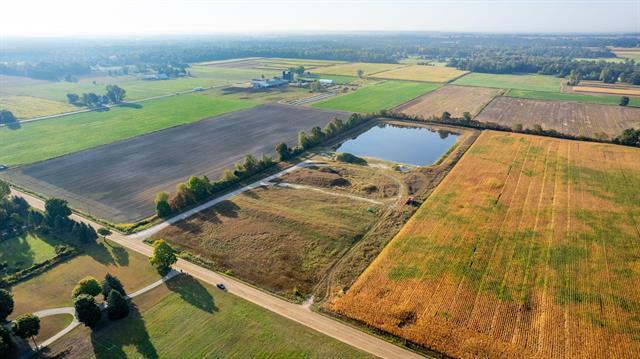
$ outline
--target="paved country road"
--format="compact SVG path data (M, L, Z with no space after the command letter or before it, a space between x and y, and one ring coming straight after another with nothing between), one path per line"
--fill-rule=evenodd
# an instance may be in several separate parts
M363 332L355 328L333 319L314 312L304 306L292 303L234 279L181 259L174 265L174 269L181 271L212 285L223 282L228 292L280 315L373 355L384 358L422 358L418 354ZM284 171L204 204L139 233L131 235L111 234L108 239L146 256L152 256L152 247L142 241L171 224L212 206L222 200L241 192L247 188L253 188L273 178L297 167L297 165ZM44 202L37 197L12 189L12 194L23 197L32 207L42 210L44 209ZM73 213L71 218L88 224L97 229L102 225Z

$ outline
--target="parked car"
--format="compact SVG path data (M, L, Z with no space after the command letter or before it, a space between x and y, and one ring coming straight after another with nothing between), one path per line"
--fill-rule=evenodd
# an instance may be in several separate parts
M220 283L219 283L215 286L221 290L226 291L226 288L224 284Z

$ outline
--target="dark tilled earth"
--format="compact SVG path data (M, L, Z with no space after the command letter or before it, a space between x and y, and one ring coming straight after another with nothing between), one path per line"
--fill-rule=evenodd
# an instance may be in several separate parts
M115 223L135 222L154 213L154 196L161 191L173 192L177 183L185 181L190 175L206 175L213 180L217 179L225 169L230 169L248 153L258 156L264 154L273 155L275 144L284 141L293 146L300 130L308 131L314 126L324 126L334 117L344 118L348 115L344 112L278 105L263 105L255 108L215 117L190 124L164 130L38 163L4 171L0 175L14 183L47 197L65 198L76 209Z

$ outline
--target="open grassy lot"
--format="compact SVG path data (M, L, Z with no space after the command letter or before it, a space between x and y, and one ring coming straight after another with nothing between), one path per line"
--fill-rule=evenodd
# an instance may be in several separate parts
M35 264L41 263L56 256L55 246L64 243L52 236L46 236L35 233L27 233L19 236L5 239L0 239L0 262L7 265L4 271L7 273L13 273L30 267Z
M109 241L105 242L101 240L96 244L81 246L83 253L55 266L47 271L41 274L19 283L12 287L15 303L15 309L10 318L14 318L22 314L49 308L72 306L71 293L77 281L89 275L101 280L107 272L117 276L123 283L127 291L135 291L161 278L149 263L148 258Z
M0 108L11 111L18 119L29 118L62 113L78 110L78 107L69 104L51 100L29 96L16 96L10 95L6 96L0 95Z
M318 68L313 71L314 73L339 75L350 76L357 76L357 70L364 70L364 76L369 76L381 72L397 68L407 66L400 64L374 63L347 63L345 64L339 64L322 68Z
M339 96L313 104L312 107L340 110L352 112L361 112L368 113L377 112L383 109L389 109L408 101L425 93L437 89L440 85L432 83L409 82L403 81L386 81L360 88L354 92Z
M293 299L301 300L310 294L314 286L326 273L333 263L355 244L378 217L375 210L379 205L342 196L335 196L322 192L306 189L298 189L270 186L255 189L244 193L176 224L155 235L153 239L164 239L179 249L187 251L216 270L225 272L265 289Z
M374 74L371 76L375 78L399 80L435 82L441 83L450 81L469 72L466 71L462 71L452 67L436 66L413 65L399 68Z
M49 316L44 318L40 318L40 330L36 338L36 342L41 343L45 340L50 338L68 326L73 320L73 316L66 314L62 314L58 315Z
M622 133L624 129L640 126L640 108L572 102L532 100L508 97L500 97L493 100L475 119L479 121L496 123L512 127L519 124L526 128L531 128L535 125L540 125L545 129L553 129L559 132L574 135L581 135L591 137L599 137L606 136L612 138Z
M534 91L510 89L504 96L540 100L550 100L589 103L611 105L618 105L620 102L620 96L597 95L593 94L569 93L554 92ZM630 98L629 106L640 107L640 99L631 97Z
M614 48L613 51L618 57L626 58L635 60L636 62L640 61L640 48L635 47L637 48Z
M366 358L367 354L232 295L203 284L189 277L182 276L171 280L167 284L142 295L134 300L135 308L128 318L115 322L105 321L92 332L80 326L51 347L50 354L54 355L66 351L65 358L212 358Z
M173 192L177 183L186 181L191 175L205 175L214 180L249 153L257 157L274 154L275 145L283 141L291 145L295 144L299 130L309 131L314 125L323 127L334 117L344 118L348 115L343 112L322 110L312 108L275 105L262 105L250 110L240 111L156 132L27 166L18 167L0 172L0 176L45 196L67 199L73 208L116 223L130 223L155 214L154 196L161 191ZM192 113L204 114L203 107L185 107L186 103L180 103L180 107L165 109L175 114L175 119L183 121L188 120L182 113ZM223 104L237 104L248 107L253 102L237 100L223 100ZM110 130L117 133L120 129L105 128L103 123L98 122L94 125L105 132ZM34 125L56 123L47 121L24 125L16 134ZM54 127L59 134L58 140L63 142L64 127ZM65 141L57 146L71 146L82 141ZM209 102L220 101L203 96L205 107ZM147 128L158 125L159 118L154 120ZM124 118L113 118L114 122L125 122ZM77 127L82 131L87 131L87 125ZM41 153L42 149L37 148L32 152ZM140 119L128 118L134 123Z
M337 312L454 357L532 357L563 358L567 357L634 358L640 356L640 324L637 317L640 310L640 292L637 284L640 279L640 231L640 149L621 146L485 131L402 230L345 295L331 303L330 307Z
M551 76L532 74L510 75L500 74L470 73L454 81L453 84L459 85L514 89L554 92L560 92L563 79Z
M148 101L132 107L116 107L103 112L90 112L24 124L18 129L0 128L0 141L3 145L3 150L0 154L0 163L8 165L26 164L101 145L182 124L194 122L205 118L256 106L259 102L255 101L230 99L219 97L212 97L199 93L195 93Z
M426 119L432 116L441 116L444 111L448 112L454 117L462 117L464 112L468 112L474 117L490 101L502 91L491 88L456 86L449 85L440 88L408 102L397 107L393 110L399 112L414 116L419 116Z

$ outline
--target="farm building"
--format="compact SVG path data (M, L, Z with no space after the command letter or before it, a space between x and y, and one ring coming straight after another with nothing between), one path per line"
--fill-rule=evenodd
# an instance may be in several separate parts
M252 79L251 82L252 86L259 89L270 88L283 87L288 86L289 82L285 80L280 78L275 77L271 79Z

